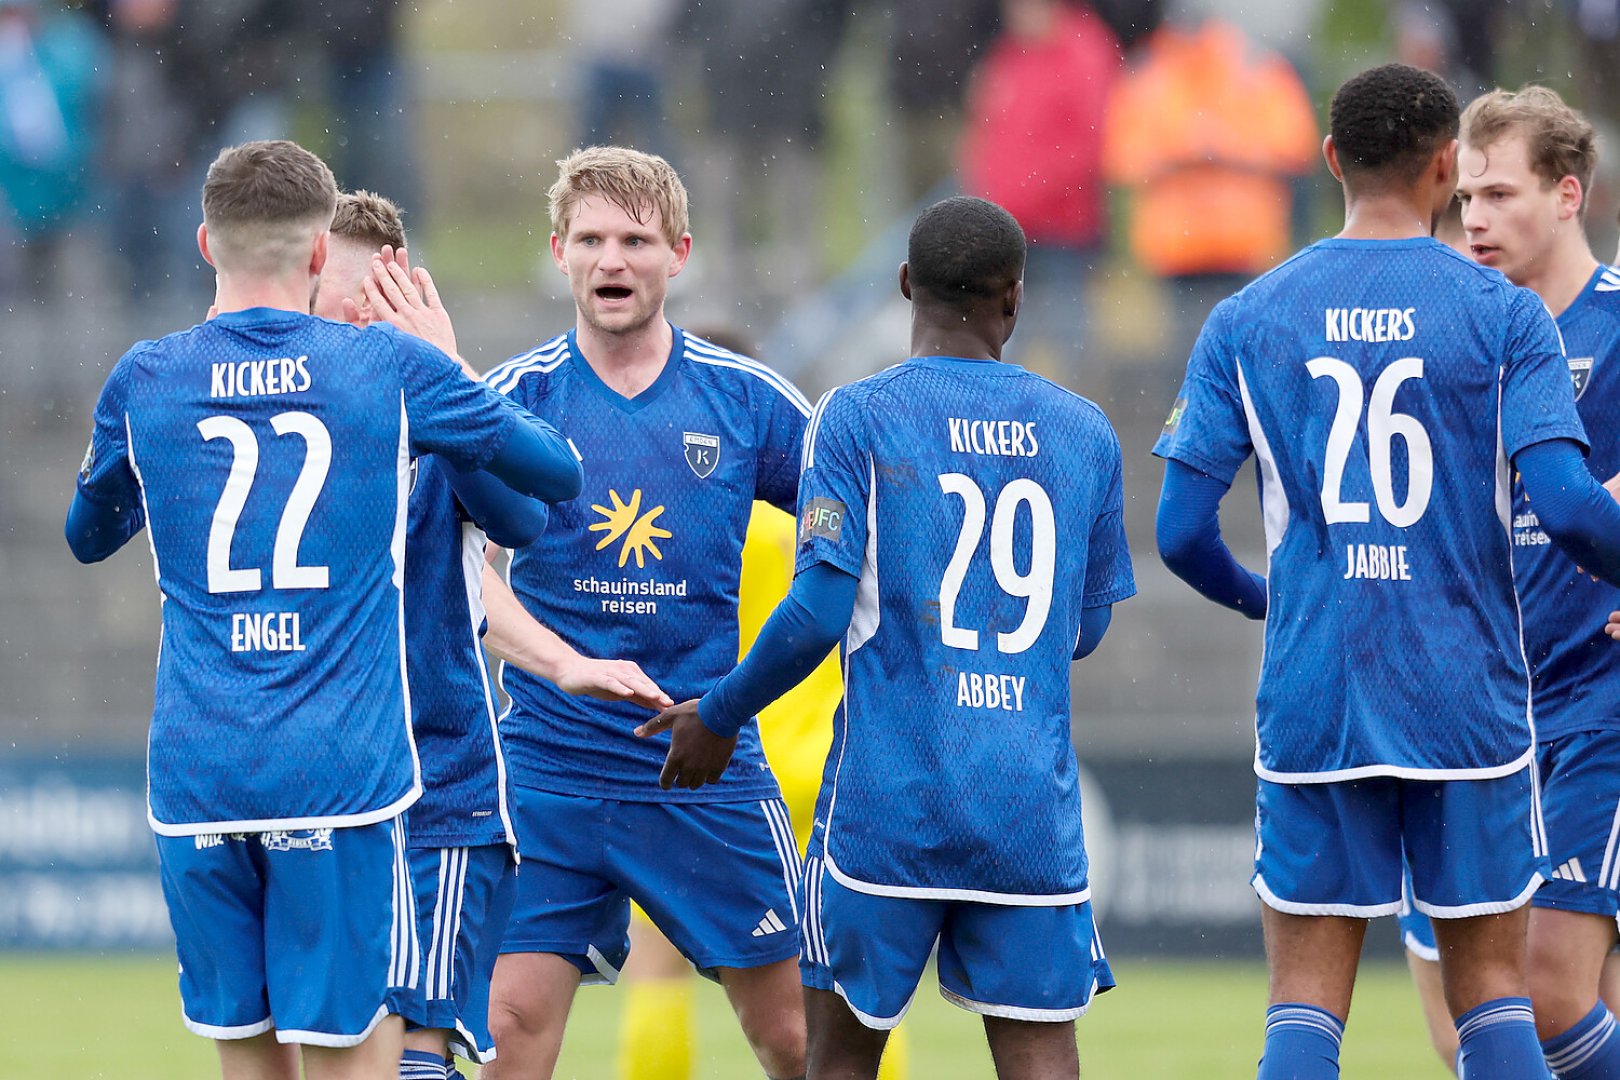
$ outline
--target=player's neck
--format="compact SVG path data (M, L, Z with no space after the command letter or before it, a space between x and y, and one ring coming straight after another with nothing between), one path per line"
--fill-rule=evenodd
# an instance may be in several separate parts
M600 330L581 318L576 323L576 342L582 357L604 384L625 398L633 398L652 385L663 371L673 345L673 330L661 312L642 326L625 333L612 333Z
M1432 217L1423 209L1433 201L1403 192L1360 195L1346 201L1346 220L1337 238L1359 240L1395 240L1432 236Z
M313 283L306 273L293 277L271 279L218 275L214 305L220 314L254 308L265 308L297 312L306 314L310 313Z
M1561 237L1547 257L1531 267L1514 283L1538 293L1554 317L1562 314L1582 293L1599 264L1583 234L1575 232Z
M941 326L933 323L919 324L914 319L911 336L911 353L912 357L943 356L981 360L1001 360L1001 346L992 344L982 332L976 332L972 327L964 325Z

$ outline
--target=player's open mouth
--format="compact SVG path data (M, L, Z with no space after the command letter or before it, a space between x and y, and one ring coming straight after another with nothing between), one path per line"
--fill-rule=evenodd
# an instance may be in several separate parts
M609 301L618 301L628 299L632 294L632 290L622 286L603 286L594 291L599 298Z
M1470 251L1474 258L1478 261L1484 262L1493 257L1497 254L1498 249L1485 245L1470 245Z

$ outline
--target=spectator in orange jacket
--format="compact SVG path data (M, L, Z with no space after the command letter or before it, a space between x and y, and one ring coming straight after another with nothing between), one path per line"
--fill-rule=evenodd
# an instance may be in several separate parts
M1183 362L1212 304L1279 260L1288 249L1293 179L1308 174L1316 163L1319 135L1313 109L1299 76L1282 56L1255 47L1232 25L1213 18L1194 30L1167 24L1147 42L1141 65L1123 78L1110 105L1104 145L1104 168L1110 181L1131 191L1130 243L1134 256L1145 268L1177 283L1176 366Z

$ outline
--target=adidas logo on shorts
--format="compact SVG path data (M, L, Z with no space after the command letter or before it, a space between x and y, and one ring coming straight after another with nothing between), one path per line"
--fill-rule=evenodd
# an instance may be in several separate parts
M1552 878L1585 883L1588 880L1583 871L1578 859L1573 857L1555 869Z
M785 931L787 928L773 909L768 909L756 928L751 932L754 937L766 936L776 933Z

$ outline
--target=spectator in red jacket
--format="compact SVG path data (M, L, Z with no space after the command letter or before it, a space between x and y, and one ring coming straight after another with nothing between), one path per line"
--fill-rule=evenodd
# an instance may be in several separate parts
M964 189L1003 205L1019 220L1029 240L1025 301L1016 347L1020 361L1062 378L1073 374L1084 354L1086 284L1096 255L1106 238L1106 191L1102 174L1103 132L1108 95L1121 70L1120 44L1089 4L1072 0L1003 0L1003 31L994 41L975 75L968 97L968 119L962 145L961 172Z

